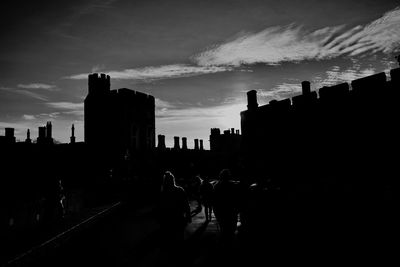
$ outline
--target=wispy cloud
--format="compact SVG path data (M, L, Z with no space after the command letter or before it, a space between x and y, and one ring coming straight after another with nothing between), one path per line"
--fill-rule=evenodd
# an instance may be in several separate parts
M312 31L308 31L301 26L297 26L293 24L284 27L280 26L266 28L262 31L257 33L246 33L231 41L213 47L193 57L193 61L200 66L238 66L244 64L264 63L273 65L288 61L315 60L327 59L345 55L346 56L357 56L366 53L374 53L378 52L389 53L398 50L400 46L400 7L386 13L380 18L364 26L359 25L350 29L343 25L328 27Z
M51 108L53 108L60 111L61 112L54 112L51 114L56 114L57 116L60 114L67 115L71 115L79 117L82 117L84 114L84 103L62 102L49 102L45 104Z
M204 74L208 74L221 72L233 70L231 67L219 66L198 66L182 64L174 64L172 65L152 66L140 68L119 70L103 71L105 73L109 75L114 79L134 80L147 81L151 81L155 80L185 77L195 76ZM84 73L70 76L66 78L78 80L83 80L87 79L89 73Z
M258 96L268 102L272 100L280 100L285 99L301 92L301 84L299 83L288 83L284 83L278 84L271 89L256 89L258 93Z
M26 90L13 88L5 87L0 87L0 91L1 90L8 92L14 93L22 95L36 99L43 101L48 101L48 99L47 97L42 95L35 92L30 91Z
M25 114L21 117L23 117L23 119L28 120L33 120L37 118L33 115L29 115Z
M45 104L52 108L67 110L80 110L84 108L84 104L82 103L64 102L49 102Z
M52 85L40 83L32 83L28 84L18 84L17 86L18 88L29 89L41 89L49 91L55 91L60 90L54 85Z

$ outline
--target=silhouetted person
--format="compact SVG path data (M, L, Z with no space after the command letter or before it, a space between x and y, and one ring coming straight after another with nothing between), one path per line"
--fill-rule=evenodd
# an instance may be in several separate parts
M46 189L45 204L45 209L44 218L45 222L49 223L60 220L64 217L65 211L64 206L65 198L64 194L64 190L62 186L61 180L49 180L48 185Z
M163 178L163 182L161 187L160 202L160 218L161 228L164 240L165 241L171 244L174 243L179 243L183 241L184 229L186 224L191 222L190 208L188 200L185 192L183 188L176 185L174 175L170 172L166 172Z
M238 182L232 180L230 171L227 169L223 169L220 174L219 181L215 184L214 189L214 199L213 203L214 213L218 222L220 228L222 241L227 242L231 241L233 239L235 231L237 227L238 216L239 210L239 199L240 193L239 186Z
M213 190L214 190L213 186L209 180L207 176L206 178L202 179L200 186L200 194L202 205L203 203L205 213L206 221L211 221L212 217L212 208Z
M202 208L201 197L200 191L200 187L202 182L202 180L200 176L196 176L192 179L191 186L191 193L193 200L195 200L197 202L197 206L194 212L197 213L201 212Z

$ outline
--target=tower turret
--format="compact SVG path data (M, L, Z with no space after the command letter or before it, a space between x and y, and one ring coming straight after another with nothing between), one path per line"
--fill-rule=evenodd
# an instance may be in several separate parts
M71 131L70 143L73 144L75 143L75 134L74 136L75 129L74 124L72 124Z

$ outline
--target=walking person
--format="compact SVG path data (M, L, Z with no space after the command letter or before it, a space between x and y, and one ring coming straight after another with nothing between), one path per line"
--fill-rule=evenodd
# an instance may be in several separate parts
M206 221L208 222L212 220L212 205L213 191L214 189L208 177L206 177L201 181L200 188L200 193L201 201L203 204L205 213Z
M191 222L190 208L187 196L185 190L181 187L176 185L175 178L171 172L167 171L164 175L161 187L159 207L159 215L161 231L161 238L163 250L169 261L175 262L182 259L172 258L175 251L179 251L183 249L184 231L187 224Z
M220 227L221 233L221 240L228 244L232 241L237 227L240 199L239 201L240 192L239 183L232 180L231 174L228 169L223 169L220 174L219 181L215 184L214 188L213 207L216 218Z

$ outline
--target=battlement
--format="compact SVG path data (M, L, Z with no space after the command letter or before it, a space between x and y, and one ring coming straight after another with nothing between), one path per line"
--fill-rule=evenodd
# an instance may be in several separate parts
M125 99L128 101L132 101L132 100L143 103L149 103L154 105L155 101L155 100L154 96L146 94L141 92L126 88L120 88L122 89L111 90L112 95L114 95L123 99Z
M325 86L316 91L311 91L309 81L302 81L302 94L293 97L278 101L279 100L271 100L267 105L258 106L257 101L257 92L254 90L247 92L248 100L248 109L240 113L242 117L252 110L256 110L263 114L271 112L284 112L290 110L300 110L309 107L318 103L338 103L347 99L350 95L350 93L357 96L372 96L377 93L382 94L382 91L376 91L379 90L386 90L388 82L384 72L376 74L358 79L351 82L351 91L348 83L343 83L332 86ZM400 84L400 68L390 70L391 80L392 84Z
M88 82L89 94L95 94L104 93L110 91L110 76L103 73L99 75L98 73L88 74Z
M211 135L214 135L212 136L216 135L220 135L221 133L219 128L211 128Z

